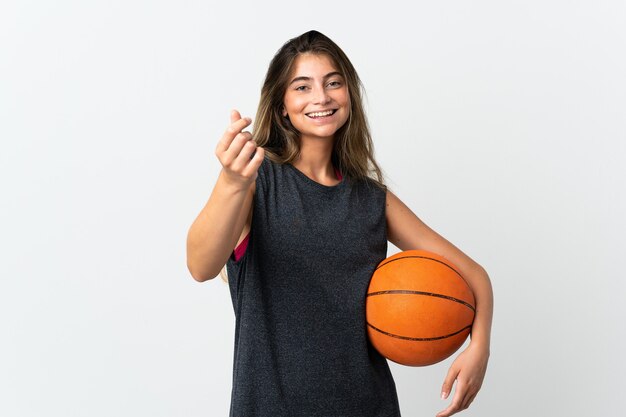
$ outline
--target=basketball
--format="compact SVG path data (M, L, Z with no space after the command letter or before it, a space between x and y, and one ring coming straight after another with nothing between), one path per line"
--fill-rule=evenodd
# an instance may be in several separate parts
M473 293L457 268L441 256L424 250L411 250L398 253L380 262L372 275L366 297L366 317L368 337L374 348L382 355L393 362L410 366L427 366L446 359L461 347L469 335L475 314L475 301Z

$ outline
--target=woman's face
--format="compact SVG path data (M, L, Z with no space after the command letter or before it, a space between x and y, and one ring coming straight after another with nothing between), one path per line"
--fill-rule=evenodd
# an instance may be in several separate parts
M348 119L350 107L350 98L346 82L332 62L326 55L305 53L298 56L295 61L293 70L283 100L284 108L282 112L282 116L288 116L291 123L300 133L302 139L333 139L335 132L341 128Z

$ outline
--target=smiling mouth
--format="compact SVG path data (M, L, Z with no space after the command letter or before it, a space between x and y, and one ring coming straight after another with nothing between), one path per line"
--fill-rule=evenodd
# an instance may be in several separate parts
M336 113L337 109L332 109L334 110L330 110L321 112L317 112L307 113L306 116L311 117L309 118L317 119L331 116Z

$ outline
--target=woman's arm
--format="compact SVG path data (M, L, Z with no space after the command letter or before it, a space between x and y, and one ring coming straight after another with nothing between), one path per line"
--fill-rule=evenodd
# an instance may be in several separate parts
M257 172L264 158L264 149L256 146L249 132L241 132L250 122L250 118L242 119L238 112L234 111L231 114L231 124L217 145L216 155L223 166L210 198L191 226L187 238L187 264L192 277L200 282L208 280L217 276L235 247L250 216Z
M387 237L390 242L403 251L415 249L427 250L445 257L459 269L461 274L467 281L474 294L476 302L476 312L471 332L471 340L467 349L459 355L452 365L444 381L441 394L442 398L447 398L451 391L453 383L457 381L456 391L452 403L448 408L437 415L437 417L446 417L467 408L473 400L481 386L485 374L490 351L490 338L493 310L493 294L490 280L486 270L455 246L425 224L397 197L388 190L386 206Z
M193 223L189 230L187 240L187 263L189 271L194 279L201 282L211 279L218 275L239 241L247 219L252 209L252 202L255 189L254 182L248 190L239 190L228 186L220 176L208 201Z

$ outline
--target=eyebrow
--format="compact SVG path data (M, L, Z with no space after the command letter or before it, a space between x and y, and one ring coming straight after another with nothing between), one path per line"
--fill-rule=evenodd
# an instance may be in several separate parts
M293 79L289 84L290 85L296 82L301 81L309 81L313 78L305 76L301 76ZM337 71L333 71L325 75L323 78L326 79L336 75L343 77L341 73Z

